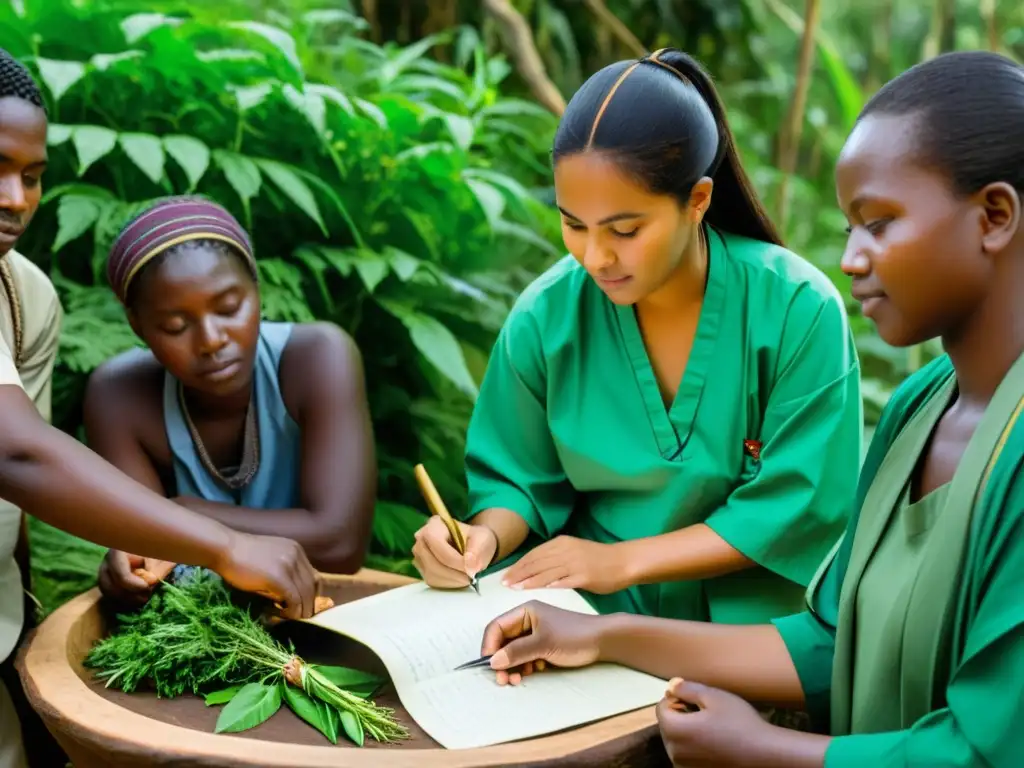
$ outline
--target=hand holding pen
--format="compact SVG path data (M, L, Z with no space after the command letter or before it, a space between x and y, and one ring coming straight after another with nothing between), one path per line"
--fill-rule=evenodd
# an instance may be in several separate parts
M432 514L427 523L415 535L415 542L412 552L415 565L428 585L435 588L456 589L470 586L478 592L476 575L490 564L496 553L497 539L493 531L486 526L468 525L452 519L430 479L422 465L417 465L414 472L422 494Z

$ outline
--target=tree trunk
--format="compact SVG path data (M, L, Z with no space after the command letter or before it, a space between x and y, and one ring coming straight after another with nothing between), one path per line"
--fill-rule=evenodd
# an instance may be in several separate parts
M630 53L637 57L645 56L648 52L646 48L624 23L609 9L603 0L584 0L585 5L591 11L603 28L607 29Z
M423 37L453 29L457 24L457 0L431 0L427 7L427 14L423 24L422 33ZM444 63L451 63L450 48L446 46L435 46L433 52L438 60Z
M534 41L531 28L522 15L506 0L482 0L482 7L495 21L504 44L508 50L519 74L527 84L534 96L543 106L558 116L563 114L566 103L562 95L548 76Z
M378 0L361 0L362 15L370 26L370 40L378 45L382 43L382 35L378 12Z

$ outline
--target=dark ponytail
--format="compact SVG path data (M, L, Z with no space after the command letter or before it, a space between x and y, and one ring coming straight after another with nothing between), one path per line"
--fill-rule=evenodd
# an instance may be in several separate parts
M562 157L591 149L607 153L630 175L653 193L672 195L685 205L695 182L707 175L714 180L713 198L704 220L710 225L726 232L781 245L782 239L758 197L740 161L739 154L720 99L710 77L695 59L676 49L664 49L641 60L620 62L607 66L589 78L569 102L556 133L553 154L555 164Z

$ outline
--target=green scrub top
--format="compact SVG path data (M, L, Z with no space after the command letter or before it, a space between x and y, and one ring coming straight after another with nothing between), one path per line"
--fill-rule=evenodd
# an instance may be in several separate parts
M533 282L518 299L495 342L468 431L466 465L470 503L463 520L489 508L507 508L522 516L532 532L520 550L490 569L504 568L539 543L562 534L607 543L657 536L703 522L757 564L754 568L710 580L638 585L610 595L583 594L598 610L734 623L760 623L799 609L806 585L845 527L852 505L861 455L862 419L858 361L843 301L833 284L814 266L782 247L709 229L709 269L705 297L688 364L672 405L665 407L633 307L614 305L572 256L564 258ZM744 445L747 440L761 441L759 456Z

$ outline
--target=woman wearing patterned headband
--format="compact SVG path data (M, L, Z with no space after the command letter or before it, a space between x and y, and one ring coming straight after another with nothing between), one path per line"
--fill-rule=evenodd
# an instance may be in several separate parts
M470 426L466 462L471 505L462 514L468 554L460 557L436 519L419 531L415 559L428 584L459 588L475 572L509 566L505 583L524 588L557 586L581 589L599 610L735 623L761 622L797 609L817 565L839 537L848 518L861 453L862 423L858 363L842 298L824 274L786 248L750 186L713 84L695 61L678 51L664 50L638 61L614 63L592 76L572 98L558 128L553 152L555 190L569 254L526 289L509 316L494 348Z
M125 307L131 327L150 349L129 351L103 364L90 378L85 403L85 425L89 446L127 474L189 508L241 531L289 537L301 543L314 566L325 572L350 573L361 567L368 539L376 487L375 451L359 352L350 338L335 325L261 322L256 262L248 236L233 217L220 206L197 197L163 199L131 221L118 236L107 263L109 283ZM110 551L100 571L100 586L107 595L127 603L147 599L151 587L132 572L143 563L128 553Z

